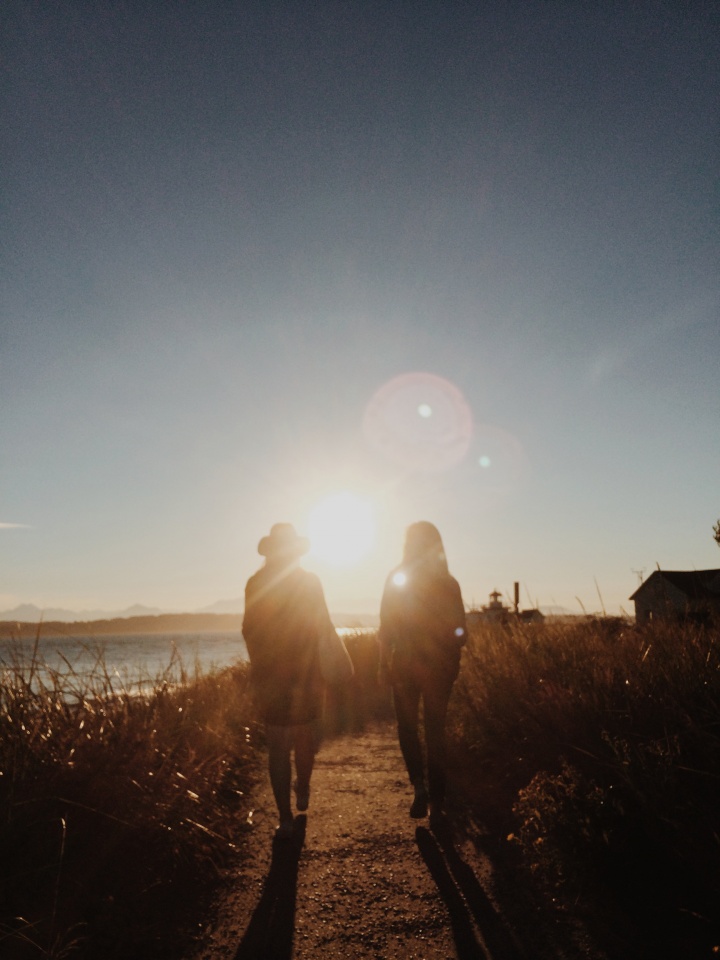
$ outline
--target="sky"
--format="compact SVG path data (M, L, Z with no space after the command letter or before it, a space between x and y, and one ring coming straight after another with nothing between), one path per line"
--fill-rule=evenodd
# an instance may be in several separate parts
M720 568L712 527L720 515L720 216L720 9L714 2L451 2L359 0L176 2L10 0L3 8L1 301L0 306L0 612L18 605L115 610L136 604L188 612L243 595L245 580L260 565L257 543L280 520L316 541L306 565L320 575L332 611L377 612L385 576L400 559L404 528L420 518L436 523L468 607L521 583L521 605L616 613L633 610L628 597L652 570Z

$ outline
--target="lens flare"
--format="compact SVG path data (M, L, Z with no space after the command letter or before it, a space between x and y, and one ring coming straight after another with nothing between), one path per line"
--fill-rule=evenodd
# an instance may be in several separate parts
M312 555L334 566L350 566L368 553L374 544L376 533L375 513L371 503L347 491L343 491L329 496L321 501L312 509L308 518L307 528L310 541L310 551Z
M416 372L401 375L389 381L376 392L367 406L363 422L364 436L375 449L392 461L413 472L441 472L458 465L467 454L473 434L472 414L462 394L451 382L433 374Z
M479 424L476 429L475 445L477 452L476 462L482 470L480 476L487 489L507 492L517 484L523 472L526 461L521 443L514 435L498 427L486 424Z

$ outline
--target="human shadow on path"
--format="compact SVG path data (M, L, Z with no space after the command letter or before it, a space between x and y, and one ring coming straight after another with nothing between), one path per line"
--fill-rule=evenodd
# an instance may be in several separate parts
M261 897L233 960L291 960L293 952L298 869L300 857L304 843L307 819L304 814L295 817L295 834L291 840L273 839L272 859Z
M462 858L454 844L449 824L445 822L432 827L432 834L426 827L417 827L415 836L420 853L449 911L458 960L524 960L526 955L505 925L484 891L473 870Z

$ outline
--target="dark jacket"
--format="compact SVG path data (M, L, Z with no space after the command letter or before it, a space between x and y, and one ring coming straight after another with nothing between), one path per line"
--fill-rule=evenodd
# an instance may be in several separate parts
M268 563L252 576L246 585L243 630L251 665L251 675L256 701L266 723L282 725L303 723L320 717L322 705L323 686L319 664L318 641L330 620L321 584L317 576L299 568L285 567Z
M452 682L458 675L461 649L466 640L466 626L465 613L459 585L452 575L418 570L412 571L399 566L387 578L381 605L379 636L382 656L389 669L392 684L401 683L405 680L421 683L431 681L433 677L445 682Z

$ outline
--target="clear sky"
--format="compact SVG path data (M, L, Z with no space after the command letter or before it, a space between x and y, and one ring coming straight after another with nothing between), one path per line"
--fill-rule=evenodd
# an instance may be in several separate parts
M246 578L258 565L257 542L280 519L308 534L312 507L337 492L367 512L331 519L331 533L354 520L371 533L361 557L312 557L333 610L376 612L386 571L399 560L404 526L420 518L437 523L467 604L521 583L521 603L618 612L638 583L638 571L720 567L711 527L720 515L720 283L719 256L720 9L715 2L436 2L392 0L143 2L9 0L1 14L6 71L2 89L3 206L0 344L0 611L20 603L115 610L136 603L190 611L242 594Z

